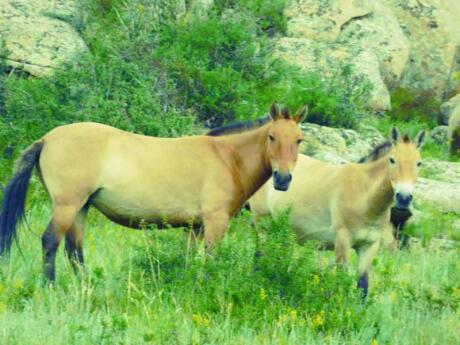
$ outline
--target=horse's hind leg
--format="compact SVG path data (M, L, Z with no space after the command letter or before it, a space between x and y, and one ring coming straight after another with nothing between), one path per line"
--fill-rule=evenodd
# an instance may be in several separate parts
M76 216L81 206L76 207L67 205L55 205L53 211L53 216L46 230L42 236L42 243L44 266L44 270L45 278L51 281L55 281L55 260L56 254L59 244L63 237L73 224Z
M88 206L84 206L77 214L73 223L67 232L65 236L65 251L75 273L82 267L84 263L83 254L83 241L85 220L88 210Z

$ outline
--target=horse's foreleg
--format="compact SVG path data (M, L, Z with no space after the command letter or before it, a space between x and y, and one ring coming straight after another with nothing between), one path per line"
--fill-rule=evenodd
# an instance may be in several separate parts
M51 281L55 281L55 259L57 250L60 242L65 234L74 222L78 209L71 206L54 206L52 219L42 237L42 243L44 266L44 270L45 278Z
M203 217L204 231L204 237L207 250L212 250L216 243L223 238L227 229L229 221L229 217L228 213L222 212L216 212L218 213L213 213L208 216Z
M83 244L84 230L85 220L88 208L89 207L83 207L78 213L73 223L67 232L65 236L65 248L67 256L70 262L75 273L78 273L78 270L82 267L84 263L83 254Z
M372 264L372 262L378 251L380 246L380 241L376 241L371 244L363 246L358 249L358 287L363 291L363 297L366 298L368 291L368 273Z
M336 231L335 248L336 262L345 266L348 264L350 255L351 247L350 235L348 229L343 227Z

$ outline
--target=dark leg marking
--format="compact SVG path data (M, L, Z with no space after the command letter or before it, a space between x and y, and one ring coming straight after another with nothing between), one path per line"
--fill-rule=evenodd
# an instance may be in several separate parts
M46 279L52 282L55 280L55 260L56 254L59 244L59 240L54 232L53 227L50 223L42 236L42 243L44 266L44 274Z
M368 274L366 273L364 273L359 277L357 287L362 290L363 298L363 300L365 300L367 296L368 292Z
M73 235L68 233L65 238L65 248L67 256L72 265L73 270L77 273L80 267L84 265L83 251L81 247L77 245L75 239Z

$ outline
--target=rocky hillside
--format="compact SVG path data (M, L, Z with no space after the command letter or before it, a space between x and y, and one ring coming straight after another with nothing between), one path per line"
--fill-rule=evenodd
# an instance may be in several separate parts
M335 69L339 63L348 62L354 64L356 72L366 75L374 84L374 92L368 104L375 110L386 110L390 108L390 91L398 86L411 89L417 92L426 92L441 100L459 91L460 63L460 2L456 0L331 0L325 1L311 0L292 1L285 13L288 19L288 35L279 39L277 44L281 55L288 60L296 63L307 69L319 69L326 72Z
M355 73L365 75L372 82L374 89L368 105L375 110L387 110L391 107L390 91L399 86L419 92L425 92L440 100L445 100L460 90L460 2L456 0L300 0L289 2L284 12L288 23L286 37L275 37L279 55L307 70L319 70L325 73L332 73L340 64L351 63L355 68ZM11 65L38 76L46 74L86 48L75 27L68 23L79 16L79 1L71 0L3 0L4 5L0 10L0 32L10 53L8 61ZM213 6L213 0L198 0L182 4L182 8L197 9L204 12Z

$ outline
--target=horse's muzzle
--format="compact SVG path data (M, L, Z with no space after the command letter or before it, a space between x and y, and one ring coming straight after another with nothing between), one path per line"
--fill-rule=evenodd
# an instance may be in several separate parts
M289 187L290 183L292 179L292 175L289 173L281 173L277 171L276 170L273 174L273 178L274 188L277 190L282 191L286 191Z
M395 195L395 207L402 210L407 210L409 207L413 199L413 195L408 193L397 192Z

